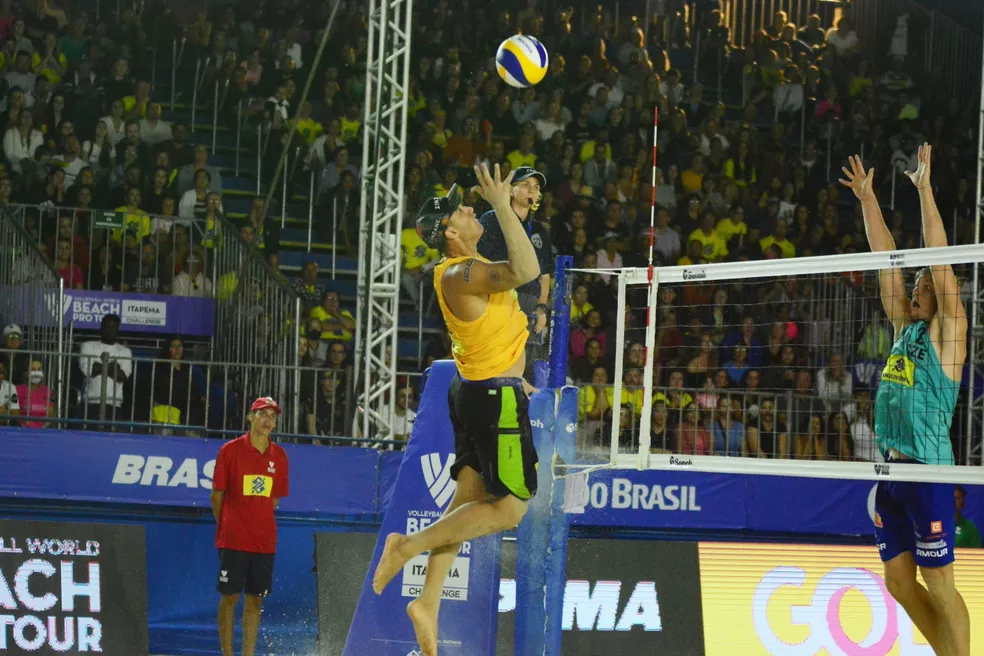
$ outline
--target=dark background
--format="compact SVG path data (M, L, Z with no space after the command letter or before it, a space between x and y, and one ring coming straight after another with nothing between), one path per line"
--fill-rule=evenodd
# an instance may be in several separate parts
M0 534L9 548L11 537L16 539L18 548L25 549L21 554L0 553L0 568L9 584L21 563L34 558L43 558L59 569L61 561L70 560L75 563L75 581L89 581L88 564L93 561L99 562L102 609L100 613L90 613L87 598L76 598L75 617L91 616L102 624L101 653L115 655L148 656L148 629L145 532L143 526L0 520ZM100 542L100 554L96 557L33 555L26 548L28 538L78 540L83 549L87 540ZM15 617L37 614L45 623L48 616L58 616L59 638L64 638L61 605L60 572L50 578L37 575L30 576L31 590L37 597L52 591L60 600L50 611L34 613L20 607L12 613ZM33 653L19 650L12 641L8 639L8 647L3 653L11 655L53 653L49 647L43 646ZM80 653L74 648L66 654ZM13 628L7 627L9 639Z

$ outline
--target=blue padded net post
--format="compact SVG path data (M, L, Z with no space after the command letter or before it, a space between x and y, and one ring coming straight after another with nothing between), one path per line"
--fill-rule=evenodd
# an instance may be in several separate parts
M541 426L534 426L534 440L541 465L538 472L538 491L517 531L515 654L519 656L560 656L561 628L568 528L566 513L562 511L563 482L554 480L552 464L555 452L563 458L573 459L575 426L577 419L576 388L559 389L566 383L570 306L570 269L573 263L571 257L560 257L555 271L553 309L551 320L549 366L541 362L534 363L534 385L553 393L538 395L542 403L549 399L554 405L551 409L531 407L531 416L550 417L550 424L541 420Z

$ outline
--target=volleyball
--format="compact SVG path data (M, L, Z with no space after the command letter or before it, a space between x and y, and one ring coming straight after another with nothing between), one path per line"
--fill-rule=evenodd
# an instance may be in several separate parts
M496 56L496 69L500 77L509 85L516 88L526 88L536 85L545 77L548 66L548 55L546 49L541 42L532 36L524 35L515 35L502 42L498 49Z

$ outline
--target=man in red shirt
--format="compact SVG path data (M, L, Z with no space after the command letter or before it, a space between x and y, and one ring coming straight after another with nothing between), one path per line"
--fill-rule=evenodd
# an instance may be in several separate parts
M254 656L263 597L270 593L272 586L274 558L276 549L276 525L274 513L281 498L289 495L288 464L285 450L270 441L270 434L275 429L281 409L271 397L260 397L252 404L248 418L250 429L246 434L223 445L217 456L210 500L218 525L216 541L220 561L218 590L221 595L218 614L219 635L223 656L233 656L234 612L241 593L245 593L243 616L243 656Z

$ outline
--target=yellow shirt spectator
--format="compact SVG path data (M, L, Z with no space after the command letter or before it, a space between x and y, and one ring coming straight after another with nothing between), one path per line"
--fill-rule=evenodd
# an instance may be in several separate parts
M403 251L403 265L405 269L416 269L440 258L440 253L435 249L429 248L420 236L415 228L407 228L402 230L401 235L401 247Z
M579 321L595 308L591 303L587 302L580 306L578 306L576 302L571 302L570 317L572 324Z
M514 170L522 166L526 166L534 168L536 167L537 157L533 152L524 155L519 149L512 151L506 155L506 159Z
M62 76L56 71L47 66L38 70L43 58L40 53L36 51L32 56L31 63L32 69L35 73L43 76L48 79L52 86L56 86L60 84L62 80ZM62 69L68 69L67 59L64 54L58 52L57 60Z
M774 245L778 246L781 252L783 258L791 258L795 257L795 246L787 238L777 239L772 234L764 238L759 241L763 253L767 253L770 248Z
M137 98L134 96L125 96L122 100L125 114L129 114L137 106L138 102ZM139 110L139 116L145 117L147 113L147 109L150 102L149 98L142 101Z
M356 140L358 137L361 126L361 120L351 120L345 117L340 119L340 134L341 140L347 144Z
M122 228L112 230L112 239L117 242L121 242L124 234L130 226L136 226L136 236L138 241L151 234L151 220L149 214L139 208L131 211L125 206L116 209L117 214L123 214L123 221Z
M304 138L309 146L323 133L323 125L311 118L297 120L297 132Z
M696 229L688 236L688 241L697 241L701 243L703 257L712 262L719 261L726 257L729 253L726 243L716 231L712 231L710 235L704 233L702 229Z
M672 395L668 397L664 393L660 392L653 396L653 403L662 402L666 404L667 408L675 409L686 408L693 402L693 397L689 394L685 392L680 392L679 401L674 401Z
M594 155L596 143L594 140L589 140L583 144L580 150L579 157L581 162L585 163L593 157ZM606 159L612 159L612 153L610 144L605 144L606 154Z
M743 236L747 234L747 224L743 221L736 222L730 217L726 217L718 222L716 227L716 231L719 237L727 244L734 236Z
M704 174L695 171L691 169L687 169L682 172L680 178L682 186L686 194L692 194L701 191Z
M324 325L328 320L342 317L350 319L354 321L354 317L346 310L339 310L338 317L328 314L321 305L313 308L309 313L310 318L316 319ZM323 330L320 338L326 340L351 341L353 338L352 333L343 327L333 331Z

